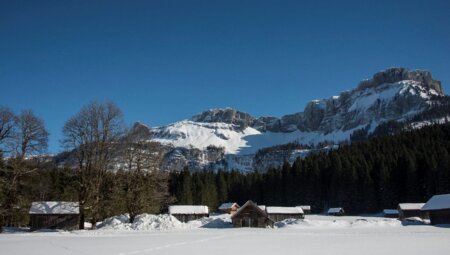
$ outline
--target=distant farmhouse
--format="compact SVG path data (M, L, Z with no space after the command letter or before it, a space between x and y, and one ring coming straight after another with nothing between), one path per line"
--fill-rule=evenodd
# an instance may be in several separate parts
M39 202L33 202L29 211L30 219L30 230L32 231L40 229L53 229L74 230L79 229L79 222L80 218L79 209L79 203L77 202L46 201Z
M387 218L399 218L399 211L396 209L384 209L383 212L383 216Z
M230 202L228 203L224 203L219 206L218 211L222 213L226 213L231 214L235 213L240 207L237 203Z
M295 206L301 208L304 214L306 215L311 213L311 206L309 205L302 205L298 206Z
M399 215L399 219L411 218L412 217L428 218L427 213L421 211L422 207L426 204L422 203L400 203L398 206Z
M338 208L329 208L328 212L327 213L328 215L335 216L343 216L345 213L344 209L340 207L336 207Z
M432 225L441 224L450 224L450 194L444 194L440 195L436 195L431 198L422 208L422 212L427 213L429 214L430 222Z
M209 210L207 206L201 205L171 205L173 206L169 206L169 213L182 222L187 222L189 221L198 219L209 216Z
M267 213L259 207L253 201L249 200L232 215L231 217L234 227L253 227L264 228L269 226L273 227L274 221L268 217Z
M303 210L299 207L275 207L269 206L267 207L266 208L266 212L269 218L275 222L280 221L287 219L302 219L304 218L304 214Z

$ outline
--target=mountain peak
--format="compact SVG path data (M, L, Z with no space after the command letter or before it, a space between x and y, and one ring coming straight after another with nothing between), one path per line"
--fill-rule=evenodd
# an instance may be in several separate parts
M212 123L217 122L238 125L242 130L249 126L251 126L255 119L250 114L230 108L214 108L216 109L211 109L198 114L193 116L190 120L197 122L201 122Z
M392 67L380 72L374 74L372 78L365 80L360 82L356 90L361 90L365 89L379 86L383 84L392 83L396 83L401 81L410 80L415 81L421 84L424 88L428 89L432 89L436 91L440 95L445 95L440 81L433 79L430 71L424 70L410 70L406 68L400 67Z

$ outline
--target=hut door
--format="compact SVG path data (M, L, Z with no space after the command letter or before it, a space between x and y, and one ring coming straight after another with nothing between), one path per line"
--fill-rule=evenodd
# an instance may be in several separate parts
M252 224L251 220L253 219L246 217L243 219L243 227L252 227L251 222Z

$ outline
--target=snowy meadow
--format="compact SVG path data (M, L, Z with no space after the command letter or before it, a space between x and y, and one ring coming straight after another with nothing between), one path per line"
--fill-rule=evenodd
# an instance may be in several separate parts
M122 255L141 254L227 254L235 252L261 255L268 254L406 254L448 254L450 246L450 226L432 226L417 222L406 222L378 217L355 217L351 216L337 217L313 215L307 215L304 220L288 220L277 223L274 228L261 229L249 228L232 228L228 215L216 215L212 217L186 223L182 223L168 215L148 215L144 214L137 217L133 223L128 223L126 215L110 218L98 224L99 229L91 230L44 232L27 232L8 230L0 235L0 254L32 254L36 255L77 254Z

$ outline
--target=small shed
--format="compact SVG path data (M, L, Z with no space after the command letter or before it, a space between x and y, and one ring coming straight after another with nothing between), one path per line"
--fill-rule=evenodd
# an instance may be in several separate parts
M274 221L276 222L281 221L287 219L302 219L304 218L304 214L303 210L299 207L277 207L270 206L266 207L266 212L269 218Z
M173 206L169 206L169 213L182 222L187 222L192 220L196 220L205 217L209 217L209 210L207 206L203 205L171 205Z
M399 211L395 209L384 209L383 212L383 216L387 218L398 218L399 216Z
M274 221L269 218L266 212L259 207L253 201L249 200L241 207L231 217L234 227L255 227L264 228L269 226L273 227Z
M302 205L298 206L295 206L301 208L304 214L307 215L305 214L310 214L311 212L311 206L309 205Z
M435 195L430 199L428 201L422 208L422 212L427 213L428 213L430 219L430 223L433 225L440 224L450 224L450 194L444 194L440 195Z
M40 229L53 229L74 230L79 229L80 214L79 213L79 202L46 201L41 201L39 202L32 202L29 212L30 218L30 230L32 231Z
M414 217L418 217L423 218L423 219L428 218L426 213L423 213L421 210L425 203L400 203L398 206L399 215L399 219L402 219Z
M338 207L334 208L329 208L328 212L327 213L328 215L335 216L343 216L345 213L344 209L341 207Z
M237 203L231 202L227 202L229 203L224 203L219 206L218 211L222 213L226 213L231 214L235 213L240 207Z

